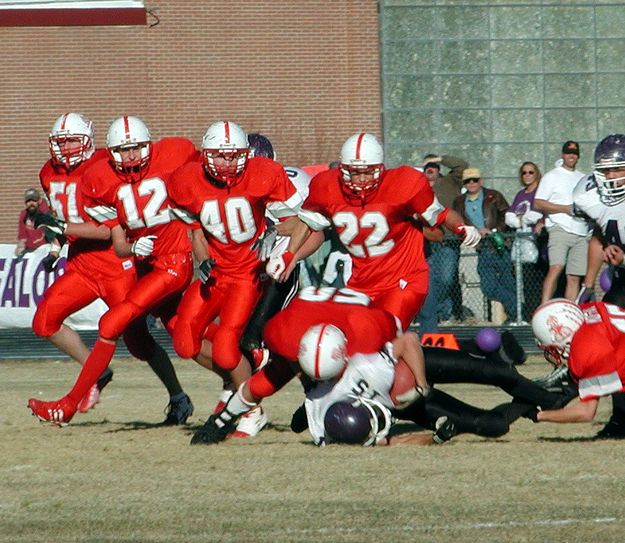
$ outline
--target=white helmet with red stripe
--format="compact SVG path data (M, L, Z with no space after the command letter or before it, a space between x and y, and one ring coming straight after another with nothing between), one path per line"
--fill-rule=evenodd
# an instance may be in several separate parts
M48 138L51 157L55 165L64 167L68 170L72 169L91 157L95 150L95 146L93 124L88 118L78 113L67 113L57 118L53 125Z
M218 121L210 126L204 135L202 142L202 158L205 169L210 177L229 186L235 185L246 166L249 152L249 145L246 132L237 124L227 121Z
M346 337L340 329L330 324L318 324L309 328L300 341L298 353L298 358L301 369L311 378L320 381L334 378L343 371L347 361L346 347L347 343Z
M344 188L347 194L364 200L374 193L379 185L384 167L383 163L384 157L383 147L376 137L369 133L358 133L349 137L342 146L340 157L340 166Z
M142 179L147 172L147 168L151 157L151 136L146 124L139 118L131 116L122 116L114 121L108 130L106 143L111 161L118 174L128 181L134 182ZM137 154L129 159L123 159L121 152L135 148Z
M562 298L555 298L538 307L533 315L531 323L537 345L544 351L545 358L555 366L559 366L568 359L571 341L584 322L584 315L580 307L568 299Z

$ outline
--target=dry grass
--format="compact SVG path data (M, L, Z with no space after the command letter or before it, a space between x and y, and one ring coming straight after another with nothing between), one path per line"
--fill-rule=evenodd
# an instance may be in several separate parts
M26 399L34 394L51 400L66 391L78 367L68 362L7 362L1 363L0 528L0 542L109 542L130 541L179 542L354 542L371 541L527 542L622 541L625 527L625 509L622 498L625 481L624 442L596 442L587 440L601 425L535 425L522 419L503 440L491 441L466 435L440 447L401 446L390 448L331 447L318 449L308 443L308 435L294 435L287 429L292 411L301 401L299 385L293 384L266 403L274 426L251 441L234 440L213 447L189 447L192 429L204 420L217 399L217 380L191 362L176 361L180 377L197 407L190 428L159 428L166 396L151 372L141 362L114 360L115 377L96 409L85 415L78 415L70 426L60 429L40 424L27 412ZM472 402L491 406L505 398L504 394L485 387L458 385L445 388ZM528 375L540 375L547 366L535 360L521 369ZM602 402L599 420L606 420L610 402Z

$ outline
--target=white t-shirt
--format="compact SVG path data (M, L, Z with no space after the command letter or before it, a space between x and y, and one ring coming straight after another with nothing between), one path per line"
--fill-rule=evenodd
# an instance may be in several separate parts
M585 174L576 170L571 171L559 166L546 173L542 179L536 191L535 199L542 199L554 204L569 205L573 204L573 191L579 181ZM584 236L588 233L588 226L584 219L577 217L573 217L565 213L551 213L546 215L545 225L548 229L556 225L571 233Z

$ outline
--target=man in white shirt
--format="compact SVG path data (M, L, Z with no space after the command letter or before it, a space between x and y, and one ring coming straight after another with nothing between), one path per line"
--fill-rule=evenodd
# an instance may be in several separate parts
M566 267L566 284L564 296L568 299L575 300L580 287L580 282L586 271L589 236L589 229L585 220L573 216L573 191L577 183L585 174L575 169L579 156L579 144L574 141L566 141L562 149L562 164L546 173L537 188L534 203L536 209L544 214L546 227L549 234L548 253L550 266L543 284L541 304L553 297L559 276Z

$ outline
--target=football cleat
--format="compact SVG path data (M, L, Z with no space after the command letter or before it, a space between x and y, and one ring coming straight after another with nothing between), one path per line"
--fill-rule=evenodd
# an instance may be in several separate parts
M232 419L226 422L219 418L215 415L211 415L204 424L204 425L195 431L190 443L192 445L205 445L216 444L224 441L235 428L235 421Z
M625 423L615 420L610 419L602 429L596 434L595 439L625 439Z
M86 413L98 403L100 394L100 391L97 385L98 384L94 384L80 401L78 404L78 411L81 413Z
M163 422L162 425L168 426L185 424L188 418L193 414L194 408L192 403L188 395L184 394L181 398L175 401L171 400L166 409L166 418Z
M57 426L64 426L68 424L76 412L77 406L70 400L66 397L56 401L46 402L35 399L29 399L28 406L31 410L41 421L48 422Z
M268 419L262 406L258 405L243 415L240 418L235 430L230 437L244 438L253 437L259 433L268 423Z

